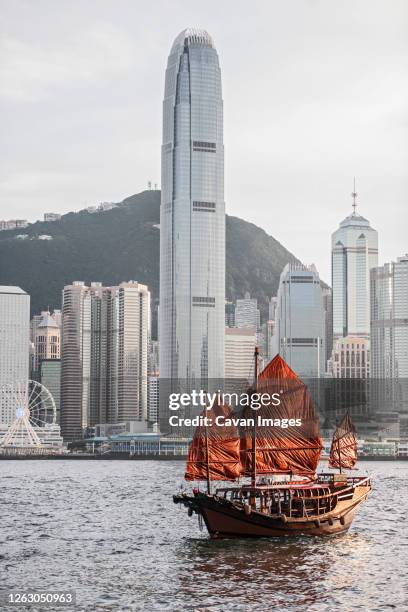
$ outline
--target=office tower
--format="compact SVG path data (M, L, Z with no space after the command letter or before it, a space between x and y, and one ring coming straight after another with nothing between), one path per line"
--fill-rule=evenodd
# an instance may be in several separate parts
M333 312L332 289L329 287L322 287L323 306L324 310L325 318L325 327L326 349L326 364L331 357L333 348Z
M315 266L305 266L301 264L287 264L282 272L278 291L275 324L275 333L274 338L275 350L300 377L319 377L324 375L325 371L326 344L325 337L325 318L321 282Z
M370 376L370 341L366 338L360 338L353 336L346 336L348 337L337 339L333 348L329 370L334 378L348 378L365 379Z
M53 359L42 359L39 365L39 380L44 387L50 392L55 402L57 423L60 424L60 395L61 373L61 360L52 358Z
M368 220L356 213L356 194L354 190L353 195L353 213L344 219L337 230L332 235L332 280L333 302L333 340L351 335L368 338L370 334L370 270L378 265L378 234L370 225Z
M159 314L160 374L162 379L172 380L170 388L177 386L177 380L197 381L206 386L208 379L222 378L224 374L225 232L223 114L221 78L218 56L211 37L204 30L186 29L177 36L171 49L167 64L163 110L162 182L160 220L160 310Z
M65 441L75 440L82 438L84 429L89 425L89 412L91 361L91 296L88 289L82 281L77 281L63 288L62 309L61 367L61 412L60 419L62 435Z
M41 361L45 359L60 359L60 327L57 321L49 311L43 311L41 314L41 318L38 322L37 316L33 317L32 325L32 329L34 348L34 371L38 372Z
M15 417L15 407L12 396L12 389L28 383L29 369L29 332L30 310L30 296L18 286L0 286L0 425L10 425Z
M246 292L244 299L237 299L235 311L235 324L237 328L253 327L258 331L260 327L260 311L259 311L256 298L251 298L249 292Z
M225 304L225 327L229 327L231 328L235 327L235 304L232 302L226 301Z
M252 383L254 375L254 353L257 340L256 335L256 331L254 327L246 327L242 328L225 328L225 375L227 392L231 389L229 383L234 383L234 379L239 379L246 382Z
M150 337L150 293L148 287L133 281L119 284L118 298L119 314L118 372L118 422L147 420L147 382L148 360L148 349Z
M371 270L371 345L372 363L371 374L373 378L384 379L408 379L408 253L407 255L397 258L397 262L390 262Z

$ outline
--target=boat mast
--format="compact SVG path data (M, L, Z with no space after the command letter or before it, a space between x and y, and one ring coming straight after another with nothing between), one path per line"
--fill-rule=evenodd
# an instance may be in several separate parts
M252 436L252 450L251 454L252 460L251 486L254 487L256 486L256 439L257 419L255 414L254 416L254 422ZM255 362L254 367L254 391L257 392L258 370L258 365L259 349L256 345L254 353Z
M205 417L205 437L206 459L206 472L207 492L209 496L211 493L210 469L209 466L209 451L208 432L207 417Z
M337 444L338 455L339 465L339 473L342 473L341 458L340 441L340 437L338 437Z

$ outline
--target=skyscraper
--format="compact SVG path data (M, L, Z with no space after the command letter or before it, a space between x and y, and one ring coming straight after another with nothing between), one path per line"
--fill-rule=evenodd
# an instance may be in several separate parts
M11 286L0 286L0 425L10 425L15 417L14 411L15 407L11 395L12 389L28 383L29 369L29 331L30 309L30 296L19 287Z
M162 177L160 225L161 230L160 249L160 300L159 323L160 353L160 375L162 379L197 381L202 384L209 379L222 378L224 373L225 235L223 110L220 67L217 53L211 36L204 30L186 29L177 36L171 49L167 64L163 110Z
M148 352L150 332L150 293L148 287L133 281L119 284L118 298L119 302L119 332L118 355L118 422L147 420L148 386L147 378L148 368Z
M368 220L356 213L356 195L355 190L352 195L354 200L354 211L340 223L339 227L332 235L332 277L333 321L333 340L350 335L363 338L369 338L370 332L370 270L378 265L378 232L372 228Z
M60 418L61 430L64 440L73 440L82 438L84 428L89 425L90 399L91 348L91 297L88 289L82 281L76 281L69 285L64 287L63 293L62 316L61 363L61 411Z
M81 282L76 282L64 288L63 295L61 391L61 421L63 437L68 441L81 438L85 429L101 423L112 423L147 420L147 369L150 328L150 293L145 285L130 281L115 287L104 287L99 283L92 283L89 288Z
M301 264L287 264L280 277L275 318L275 333L274 337L275 353L280 354L293 370L301 377L317 377L324 376L326 361L325 336L325 316L321 283L318 273L315 266L305 266Z
M405 379L405 386L408 378L408 254L398 258L396 262L390 262L371 270L371 331L372 377L380 379Z

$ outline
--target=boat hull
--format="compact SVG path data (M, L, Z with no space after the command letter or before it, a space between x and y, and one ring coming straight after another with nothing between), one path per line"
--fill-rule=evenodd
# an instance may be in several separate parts
M361 504L367 497L371 490L370 486L357 488L349 500L339 502L331 512L323 515L304 518L292 518L285 516L275 516L232 503L216 496L209 495L200 492L188 498L185 494L183 503L189 507L189 514L195 512L202 515L211 539L230 538L273 537L322 536L330 536L347 532Z

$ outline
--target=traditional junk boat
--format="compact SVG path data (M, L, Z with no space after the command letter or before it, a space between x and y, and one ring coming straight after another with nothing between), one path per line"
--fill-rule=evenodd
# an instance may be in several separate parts
M263 406L254 414L253 406L244 409L243 420L234 418L230 406L219 404L204 412L212 426L204 425L197 428L190 446L185 477L187 481L207 481L206 491L194 488L191 494L183 492L173 496L174 503L186 506L191 517L195 512L203 519L211 538L295 536L302 535L313 536L339 534L348 530L359 507L367 498L371 490L370 477L350 476L342 471L353 468L357 460L357 439L350 417L347 413L334 433L330 454L329 467L340 469L338 473L316 473L322 449L318 418L308 389L279 355L257 377L258 349L255 350L255 385L249 392L252 398L255 393L279 394L280 404ZM211 491L211 481L235 481L235 486L227 486ZM216 421L229 423L254 421L252 426L231 424L227 426L214 424L217 416L222 418Z

